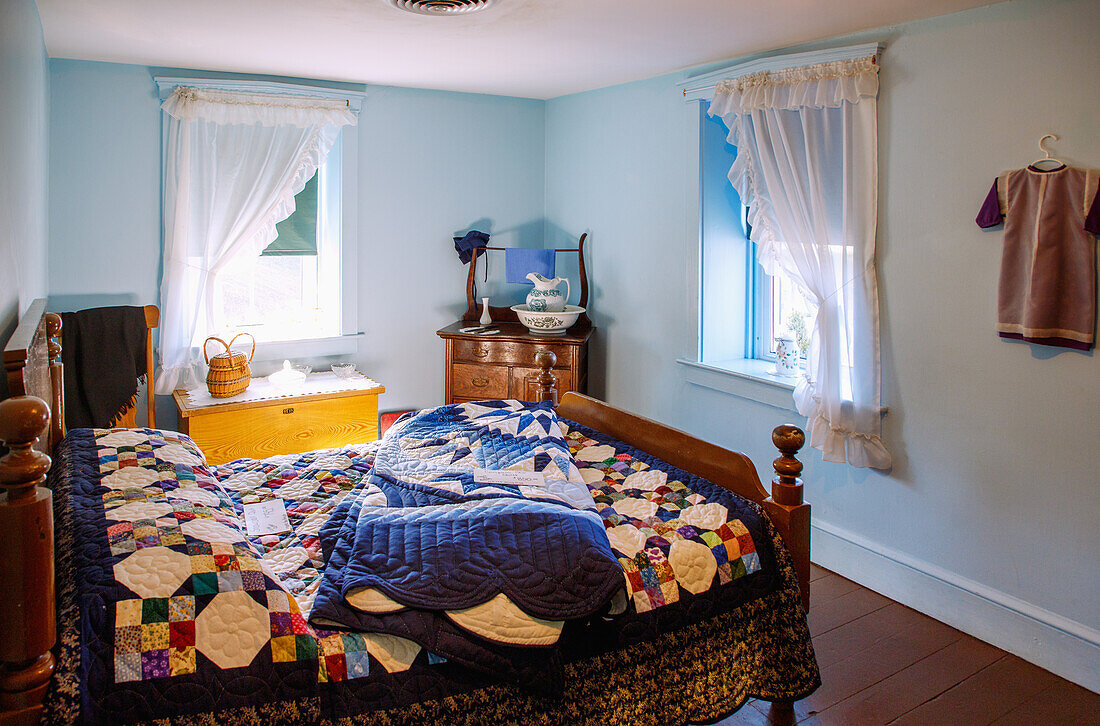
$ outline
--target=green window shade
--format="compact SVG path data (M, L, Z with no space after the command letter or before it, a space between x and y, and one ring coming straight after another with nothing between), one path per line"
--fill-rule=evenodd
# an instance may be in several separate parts
M317 175L315 174L306 184L302 191L295 196L295 212L276 225L277 238L262 251L261 256L317 256L317 212L318 202Z

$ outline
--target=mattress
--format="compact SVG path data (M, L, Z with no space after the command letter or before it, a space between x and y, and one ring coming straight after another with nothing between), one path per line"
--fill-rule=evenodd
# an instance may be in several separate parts
M560 698L547 699L448 660L407 639L391 635L325 628L307 620L326 565L317 534L344 499L361 492L373 466L377 443L208 467L200 450L183 434L149 429L75 429L58 447L51 476L57 521L60 664L46 704L46 723L133 723L164 719L171 723L292 723L323 721L371 724L424 723L590 723L657 724L712 720L733 710L748 696L787 701L810 694L820 682L793 571L775 530L757 505L587 427L564 421L567 445L588 488L622 570L625 599L600 615L567 621L553 646L568 688ZM292 532L248 538L241 513L243 505L273 499L284 502Z

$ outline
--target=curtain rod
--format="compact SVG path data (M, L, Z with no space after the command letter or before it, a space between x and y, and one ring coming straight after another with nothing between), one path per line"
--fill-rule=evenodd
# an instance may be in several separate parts
M717 82L712 84L694 87L692 90L697 92L711 90L715 89L718 84ZM877 65L877 56L871 55L871 61L872 65ZM687 97L688 92L687 88L683 88L682 93L684 97ZM744 76L732 76L729 80L736 78L742 77ZM760 72L774 72L772 71L757 71ZM744 74L748 76L752 74Z
M495 247L487 246L482 248L473 248L476 249L480 249L496 251L506 251L510 249L539 249L537 248L517 248ZM560 252L563 253L576 253L580 251L579 249L569 248L554 248L552 251L556 253Z
M190 77L152 76L160 99L165 100L177 86L189 86L204 90L216 90L318 98L328 100L344 100L346 107L356 113L359 112L367 89L355 90L287 83L279 81Z
M876 57L884 46L878 42L869 42L856 45L795 53L776 55L739 62L723 68L686 79L676 84L681 90L685 100L703 100L721 81L767 71L776 71L831 62L853 60L870 56Z

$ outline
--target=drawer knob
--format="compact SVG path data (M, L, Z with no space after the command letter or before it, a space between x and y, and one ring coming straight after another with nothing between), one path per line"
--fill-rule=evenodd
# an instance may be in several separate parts
M473 385L479 387L486 387L489 383L489 379L484 377L476 377L472 379Z
M490 353L490 348L486 347L483 347L476 350L475 353L477 357L482 358L488 357Z
M284 408L282 411L283 414L290 414L294 413L294 408L292 407L287 407L289 408Z

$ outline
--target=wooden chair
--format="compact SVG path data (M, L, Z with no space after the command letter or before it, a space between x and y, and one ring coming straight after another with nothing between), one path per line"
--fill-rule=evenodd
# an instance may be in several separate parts
M154 364L152 336L152 330L159 326L159 308L155 305L144 305L143 309L147 328L146 337L146 383L148 428L155 428ZM135 427L136 405L130 408L111 424L115 427L131 428Z
M155 305L144 305L143 309L146 325L146 337L145 341L146 359L146 381L148 428L155 428L154 363L152 336L152 330L159 326L159 308ZM132 428L136 424L136 405L126 411L109 425L113 427L121 427ZM54 315L56 329L52 331L50 335L58 335L61 328L60 316ZM64 420L57 423L61 428L60 434L55 441L51 435L51 442L55 444L64 434Z

